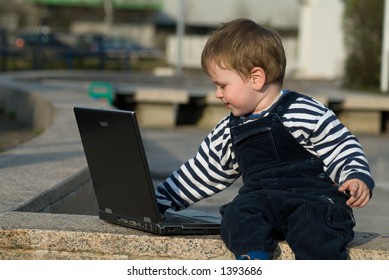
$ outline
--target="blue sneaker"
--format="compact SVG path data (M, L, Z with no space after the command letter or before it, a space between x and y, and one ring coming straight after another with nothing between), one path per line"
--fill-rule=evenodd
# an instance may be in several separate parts
M240 255L235 258L238 260L270 260L270 254L266 252L262 251L254 251L244 254Z

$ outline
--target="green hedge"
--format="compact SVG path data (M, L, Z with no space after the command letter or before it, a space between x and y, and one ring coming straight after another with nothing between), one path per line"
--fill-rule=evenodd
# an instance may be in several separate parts
M347 55L345 63L344 80L344 85L351 88L379 90L380 84L381 57L383 26L383 20L384 4L385 0L344 0L345 5L343 25L344 23L345 42Z

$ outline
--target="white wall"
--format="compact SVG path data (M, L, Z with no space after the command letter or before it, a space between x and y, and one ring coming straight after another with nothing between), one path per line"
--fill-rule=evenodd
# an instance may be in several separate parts
M342 76L345 57L345 51L342 24L343 10L344 8L342 0L303 0L301 6L298 45L298 55L297 76L303 78L334 79Z
M185 21L191 24L216 25L238 17L246 17L254 20L261 24L276 28L298 29L298 38L288 37L283 39L287 60L287 75L300 78L329 79L335 79L343 76L343 66L345 58L345 52L342 26L343 8L343 0L220 0L185 0L186 10ZM199 60L202 49L194 49L202 44L195 43L192 38L186 38L184 44L183 67L200 67ZM173 18L177 18L179 0L164 0L164 12ZM169 62L174 64L177 58L175 53L177 44L174 38L170 38L167 43ZM205 42L203 38L199 40Z

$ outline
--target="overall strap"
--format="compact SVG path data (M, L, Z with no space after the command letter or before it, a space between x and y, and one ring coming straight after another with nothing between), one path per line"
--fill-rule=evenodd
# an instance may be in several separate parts
M299 97L304 96L301 94L293 91L289 91L285 93L284 93L280 99L274 107L270 112L271 113L276 114L279 116L280 120L281 118L288 109L292 103L294 103Z

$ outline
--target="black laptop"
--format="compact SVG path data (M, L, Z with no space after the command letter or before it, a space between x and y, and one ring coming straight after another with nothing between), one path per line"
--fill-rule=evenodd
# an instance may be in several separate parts
M99 218L108 222L144 231L162 235L175 235L188 234L192 235L207 234L220 234L220 218L211 216L206 213L195 212L195 216L184 216L185 211L173 212L167 212L162 219L158 206L154 188L140 132L134 111L73 107L80 135L99 209Z

